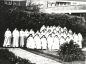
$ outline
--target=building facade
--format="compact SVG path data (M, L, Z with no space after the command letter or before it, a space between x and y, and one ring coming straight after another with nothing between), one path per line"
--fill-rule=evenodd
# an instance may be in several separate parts
M4 3L8 5L12 5L19 6L26 6L26 0L4 0Z
M29 6L31 4L39 5L37 6L39 7L41 12L48 13L74 13L79 12L77 13L82 12L86 12L86 1L84 0L85 1L76 0L78 1L70 0L65 0L67 1L63 0L4 0L4 3L8 5L12 5L21 6Z

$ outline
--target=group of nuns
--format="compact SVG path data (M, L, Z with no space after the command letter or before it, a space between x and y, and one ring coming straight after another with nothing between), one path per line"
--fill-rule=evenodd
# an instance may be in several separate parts
M19 32L16 27L12 33L9 29L8 27L7 29L4 36L5 36L4 43L3 42L3 47L24 47L24 46L31 49L41 49L56 50L54 49L58 50L61 44L65 43L65 42L69 43L72 39L76 44L78 44L81 49L82 47L82 42L83 38L81 34L82 33L78 33L78 34L72 32L72 30L67 30L67 28L66 27L62 28L59 26L55 27L57 26L47 26L43 25L40 29L39 31L35 32L31 29L29 32L26 28L25 32L22 28Z

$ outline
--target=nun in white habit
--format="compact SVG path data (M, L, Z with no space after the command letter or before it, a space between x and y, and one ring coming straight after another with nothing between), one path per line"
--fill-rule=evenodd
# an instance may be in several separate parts
M74 42L78 44L78 35L74 33L73 36L73 38Z
M60 29L59 25L57 28L56 26L56 30L59 31Z
M55 28L53 31L56 35L57 31Z
M81 33L78 33L78 43L80 48L82 48L82 44L83 38Z
M26 38L28 37L30 33L28 33L30 32L26 29L24 33Z
M48 25L46 28L47 32L50 28Z
M18 47L19 45L19 32L16 27L15 30L13 32L13 47Z
M35 45L36 45L36 49L41 49L41 40L38 34L37 33L34 37Z
M64 31L61 35L62 36L66 39L67 35Z
M40 36L38 37L42 37L43 34L38 31L37 31L34 36L37 34Z
M62 27L60 30L62 34L64 30L64 29Z
M71 39L70 38L68 35L66 38L66 42L69 43Z
M53 40L52 34L49 34L48 38L47 39L48 45L48 49L51 50L52 50Z
M25 34L23 30L21 28L20 35L20 47L24 47L24 38Z
M69 34L73 34L72 30L69 30Z
M34 33L35 34L33 30L31 29L29 33L33 35L34 37Z
M67 28L65 27L62 29L65 31L67 31Z
M41 38L41 45L42 49L47 49L47 40L44 34Z
M30 34L27 40L27 42L26 47L32 49L36 48L35 47L35 44L34 39L32 34Z
M46 28L45 25L43 25L40 30L40 32L44 30Z
M59 50L59 48L60 44L59 46L60 42L59 38L56 34L54 37L54 42L52 48L52 49Z
M44 29L42 32L41 30L41 35L45 35L46 34Z
M65 38L62 36L60 39L60 45L61 45L66 42Z
M3 47L10 47L11 45L11 39L12 35L10 30L9 29L8 27L7 29L4 36L5 37Z
M27 38L30 34L28 30L26 29L24 33L24 37L25 35L24 40L24 47L26 47L27 39Z

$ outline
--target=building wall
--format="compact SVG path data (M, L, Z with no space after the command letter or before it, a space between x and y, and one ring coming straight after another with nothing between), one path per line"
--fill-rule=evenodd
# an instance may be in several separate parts
M21 6L26 6L26 0L18 0L20 1L16 0L4 0L4 3L8 5L12 5Z

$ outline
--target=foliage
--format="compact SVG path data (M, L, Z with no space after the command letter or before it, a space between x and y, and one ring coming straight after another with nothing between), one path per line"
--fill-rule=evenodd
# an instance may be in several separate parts
M38 5L34 4L29 4L31 5L27 6L25 10L29 12L29 11L32 12L39 12L40 8L39 9Z
M60 46L59 54L59 58L63 61L65 62L78 61L84 61L85 59L85 55L83 54L81 49L80 49L78 44L75 44L72 40L68 43L65 43Z
M0 59L4 61L5 61L5 60L10 62L10 64L31 64L31 62L25 59L23 59L14 55L14 54L6 49L0 49Z
M83 48L86 47L86 36L82 42L82 46Z
M27 7L23 7L9 6L2 4L4 5L0 4L0 25L1 23L0 27L1 35L0 33L1 37L0 38L2 43L0 43L1 46L4 40L4 33L7 28L8 28L12 31L16 28L18 28L18 30L23 29L29 29L27 30L33 29L34 31L41 30L39 29L43 26L41 25L50 26L55 26L53 25L57 26L60 25L62 27L67 27L67 29L71 29L72 31L77 33L81 33L83 36L84 38L86 35L86 21L85 23L82 19L82 17L80 17L64 14L51 14L39 13L35 12L33 13L29 13L29 11L27 12L25 12L25 9L29 8ZM36 9L36 6L34 5L31 6L35 9Z

